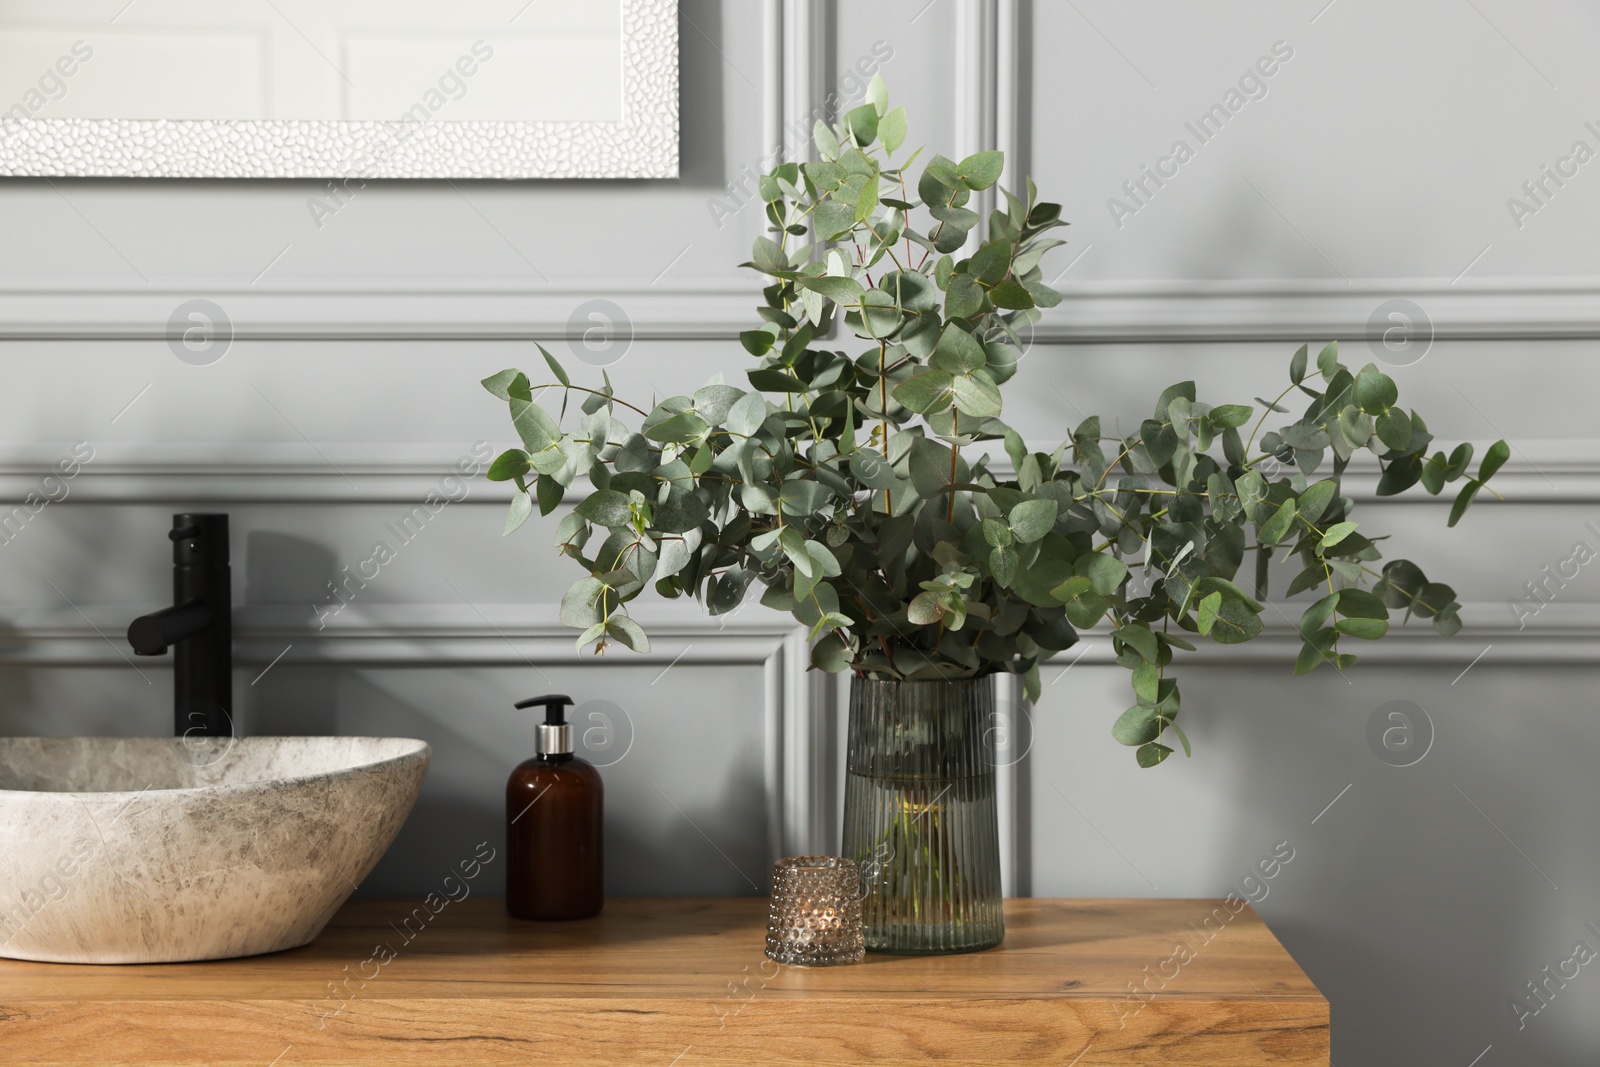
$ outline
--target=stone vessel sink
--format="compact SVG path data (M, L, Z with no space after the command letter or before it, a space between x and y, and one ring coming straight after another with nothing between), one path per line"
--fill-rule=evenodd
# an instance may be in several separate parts
M192 961L252 955L297 947L311 942L392 843L418 796L429 763L429 745L411 739L362 737L190 738L0 738L0 956L26 960L101 964Z

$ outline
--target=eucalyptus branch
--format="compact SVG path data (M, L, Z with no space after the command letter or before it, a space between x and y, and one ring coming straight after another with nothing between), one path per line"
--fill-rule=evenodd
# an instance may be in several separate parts
M1304 562L1289 591L1317 597L1301 615L1297 673L1355 662L1344 638L1377 639L1388 633L1390 609L1426 617L1445 635L1461 627L1455 591L1404 559L1379 565L1381 538L1357 527L1340 481L1351 455L1366 449L1378 457L1384 495L1462 482L1450 513L1452 526L1510 455L1505 442L1493 443L1470 474L1471 445L1436 452L1424 421L1399 406L1397 384L1375 366L1343 367L1336 344L1294 353L1283 392L1259 405L1203 403L1193 381L1167 387L1133 436L1104 435L1099 415L1084 420L1047 464L1002 420L1004 391L1016 368L1014 323L1060 301L1041 265L1061 212L1027 185L984 219L955 207L998 181L1004 158L994 152L927 160L911 196L905 170L885 169L903 136L903 122L872 122L886 114L881 84L838 127L819 126L814 160L780 164L759 183L767 219L780 232L756 238L749 265L767 279L760 316L738 339L751 357L748 388L714 381L645 409L617 399L610 390L572 384L552 355L540 350L562 388L584 393L583 411L612 422L569 426L526 399L534 388L525 374L509 369L483 382L508 407L522 445L494 458L488 477L513 484L507 533L539 513L555 526L555 543L585 568L562 601L561 618L590 642L648 650L648 637L623 608L647 590L700 600L716 615L732 611L758 589L814 631L813 666L895 681L1019 673L1028 699L1040 699L1040 663L1089 628L1108 627L1121 662L1131 666L1134 700L1111 729L1145 767L1161 763L1183 738L1177 660L1198 639L1236 645L1261 634L1269 559L1279 550ZM1018 475L1001 484L978 455L961 482L963 438L1003 441ZM826 268L793 261L790 229L809 225ZM1264 424L1297 388L1309 402L1273 433ZM903 217L904 257L876 227ZM1258 562L1255 596L1235 584L1246 558ZM643 420L619 440L619 408ZM1265 462L1292 448L1292 468ZM1111 487L1113 469L1137 476Z

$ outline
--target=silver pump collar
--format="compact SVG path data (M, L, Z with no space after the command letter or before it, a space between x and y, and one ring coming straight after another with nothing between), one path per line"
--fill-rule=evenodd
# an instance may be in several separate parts
M545 755L568 754L572 753L571 729L570 724L553 725L542 723L536 725L538 754Z

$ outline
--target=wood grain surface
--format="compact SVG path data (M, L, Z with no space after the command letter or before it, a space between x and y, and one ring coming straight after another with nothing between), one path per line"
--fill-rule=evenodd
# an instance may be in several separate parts
M1011 900L1006 903L1007 935L1003 946L980 953L935 958L869 954L861 964L829 968L781 967L764 957L765 900L664 898L608 901L600 918L565 924L525 924L505 917L500 899L475 898L454 902L366 900L349 903L314 945L276 955L207 963L104 967L0 961L0 1064L350 1065L491 1064L637 1065L938 1064L1216 1065L1327 1064L1329 1052L1329 1005L1253 911L1207 900Z

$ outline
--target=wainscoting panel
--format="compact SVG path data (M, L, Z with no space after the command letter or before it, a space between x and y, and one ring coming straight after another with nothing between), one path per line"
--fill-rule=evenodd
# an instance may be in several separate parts
M1338 339L1345 363L1382 365L1441 441L1510 439L1514 455L1459 528L1446 530L1447 501L1374 499L1375 470L1358 467L1346 484L1368 524L1461 593L1467 629L1446 640L1415 624L1366 651L1354 670L1291 678L1297 608L1273 603L1266 637L1243 648L1207 647L1176 667L1193 754L1141 772L1108 732L1131 693L1101 634L1051 661L1037 707L1024 707L1008 682L998 718L1005 882L1018 895L1248 896L1335 1004L1335 1063L1579 1066L1600 1046L1600 981L1574 979L1522 1026L1510 1004L1600 918L1591 826L1600 556L1600 275L1591 250L1600 197L1585 168L1515 222L1506 203L1589 133L1597 17L1589 5L1549 0L1536 18L1507 4L1243 3L1154 10L1102 0L683 1L683 178L677 182L372 183L317 224L306 204L330 193L317 183L13 181L0 185L0 354L11 399L0 447L0 733L151 734L170 728L170 663L123 655L126 622L168 597L170 513L200 507L234 516L239 726L246 732L411 734L434 745L435 767L410 827L364 891L420 895L479 840L498 840L501 782L532 749L530 723L509 705L541 689L571 692L607 783L614 893L761 893L773 856L838 847L847 680L808 673L804 634L758 605L712 620L692 605L639 602L653 652L578 653L555 608L575 572L549 548L554 517L500 537L506 491L481 479L483 460L512 441L502 408L475 383L511 364L538 372L537 339L589 385L605 370L625 397L671 396L750 365L735 335L752 322L760 282L738 265L764 224L753 184L780 146L802 156L815 118L858 101L878 71L931 151L1006 150L1008 186L1031 173L1074 225L1046 263L1067 298L1034 329L1005 414L1029 439L1052 448L1089 412L1131 431L1166 383L1188 378L1218 402L1277 396L1293 348ZM1222 102L1281 40L1294 54L1242 88L1239 108ZM1183 137L1194 153L1160 184L1147 176ZM373 577L353 578L381 541L395 552ZM1204 142L1185 126L1212 114Z

